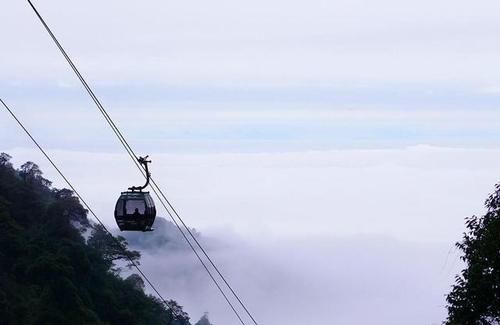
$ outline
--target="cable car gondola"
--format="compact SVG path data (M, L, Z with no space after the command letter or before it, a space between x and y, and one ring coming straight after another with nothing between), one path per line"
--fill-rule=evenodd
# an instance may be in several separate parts
M114 215L118 226L121 231L151 231L153 230L152 226L154 222L156 214L156 210L154 202L149 193L141 191L148 186L150 178L150 174L148 170L148 165L151 161L146 160L148 156L138 158L139 163L144 166L147 178L144 186L131 186L126 192L122 192L116 204Z

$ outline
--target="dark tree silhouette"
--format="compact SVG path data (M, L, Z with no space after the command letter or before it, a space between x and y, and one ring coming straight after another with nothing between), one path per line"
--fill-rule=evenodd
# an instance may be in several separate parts
M124 280L137 290L142 291L144 291L145 285L144 281L141 276L140 276L137 274L132 274Z
M445 323L450 325L475 324L485 325L500 324L500 183L495 186L495 192L491 194L485 203L487 210L486 214L481 217L473 216L466 219L466 226L468 230L464 235L462 241L456 244L463 253L462 260L466 262L466 268L456 278L456 282L447 298L448 317Z
M12 168L12 163L11 165L10 161L12 157L6 153L2 152L1 154L0 152L0 166L8 168Z
M138 275L131 275L125 279L121 278L113 264L126 257L112 237L99 226L94 226L87 218L87 212L70 190L52 188L49 181L43 178L41 169L31 161L21 166L20 170L15 170L10 162L11 157L3 152L0 156L0 324L146 324L189 325L189 317L175 301L169 300L166 304L143 291L144 283ZM126 241L121 236L116 239L137 263L140 253L128 249ZM93 231L87 242L83 235L91 226Z
M110 267L115 266L115 261L124 260L128 268L133 266L132 261L139 266L141 254L137 251L128 249L128 244L124 237L120 236L114 237L107 232L102 225L98 224L93 226L93 229L90 237L87 242L89 246L101 252L103 259L108 262ZM119 268L114 269L119 271Z
M29 161L20 166L19 174L23 179L24 181L29 183L31 184L36 183L43 186L47 187L51 187L51 182L48 180L42 177L43 174L38 165L30 161Z

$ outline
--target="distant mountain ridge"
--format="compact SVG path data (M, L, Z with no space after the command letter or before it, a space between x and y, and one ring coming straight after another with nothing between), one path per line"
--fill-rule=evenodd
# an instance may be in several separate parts
M157 217L154 223L154 231L150 232L119 232L119 234L125 238L131 247L138 249L142 249L154 252L160 249L167 249L170 251L190 249L189 247L179 230L174 223L162 217ZM189 229L197 239L202 235L199 232L192 228ZM186 230L182 228L187 237L189 235Z

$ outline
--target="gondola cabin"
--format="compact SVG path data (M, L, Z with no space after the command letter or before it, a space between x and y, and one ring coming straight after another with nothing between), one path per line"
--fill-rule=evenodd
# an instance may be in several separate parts
M148 192L140 192L128 191L126 192L122 192L116 204L114 215L118 226L121 231L151 231L156 215L156 209L153 200Z
M148 186L150 179L150 173L148 169L148 165L151 161L147 160L148 156L145 157L139 157L138 162L143 166L145 171L146 183L142 186L135 186L129 187L129 191L122 192L116 204L114 213L115 219L120 230L123 231L153 231L152 227L156 216L156 210L153 199L151 197L148 192L141 191Z

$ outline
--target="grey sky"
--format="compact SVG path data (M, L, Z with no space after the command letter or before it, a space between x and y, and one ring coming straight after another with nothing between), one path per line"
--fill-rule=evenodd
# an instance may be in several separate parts
M271 1L255 1L244 4L225 1L171 3L163 1L127 2L90 0L84 2L38 1L37 5L111 113L144 151L271 151L343 148L400 147L422 144L459 147L499 147L500 68L495 64L500 53L498 3L494 1L477 1L472 5L466 1ZM7 0L1 13L1 36L5 46L0 55L0 85L19 111L27 110L29 117L38 122L64 116L71 128L55 130L73 141L68 144L47 139L48 146L65 149L81 148L88 151L111 151L115 146L105 143L96 146L97 141L107 136L81 87L25 2ZM89 132L87 138L80 136L85 129Z
M177 85L184 83L204 84L249 85L326 84L349 80L361 85L373 81L473 83L478 89L493 89L499 86L499 67L495 64L500 45L496 33L500 26L497 15L499 4L495 1L476 1L473 6L469 1L342 1L254 1L245 4L229 1L200 2L196 1L172 2L160 1L132 2L91 0L83 2L37 1L38 6L85 72L98 84L141 82ZM65 86L75 83L30 11L25 2L8 0L2 11L4 42L10 45L2 54L9 61L2 65L10 78L20 80L20 71L28 73L31 80L56 80ZM37 53L37 60L32 60L32 53Z

